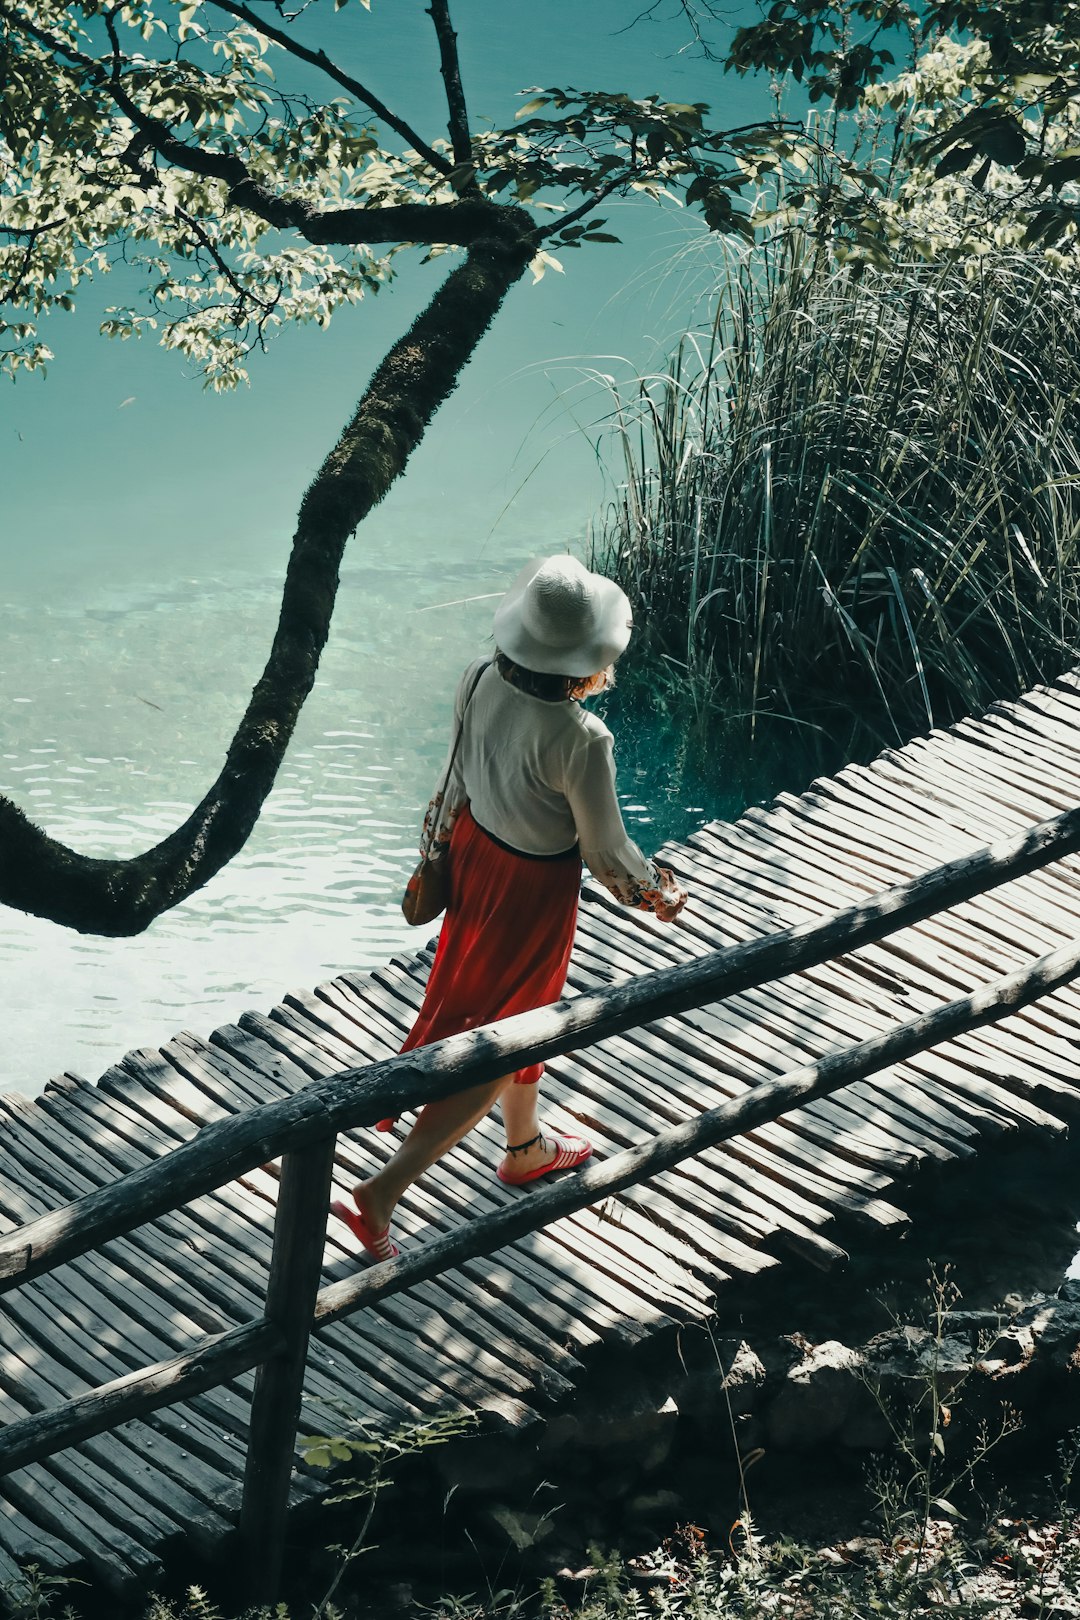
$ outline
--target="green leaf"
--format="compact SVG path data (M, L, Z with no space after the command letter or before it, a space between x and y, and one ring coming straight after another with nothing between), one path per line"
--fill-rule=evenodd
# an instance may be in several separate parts
M1015 77L1013 81L1013 91L1020 98L1030 97L1035 99L1039 93L1057 81L1058 75L1042 73L1024 73Z
M971 137L980 152L1003 166L1012 166L1021 161L1027 152L1027 141L1023 127L1017 118L1004 116L995 119L984 127L976 130Z
M956 1519L963 1519L965 1516L950 1502L943 1498L933 1499L932 1505L949 1516Z
M538 283L544 276L546 269L550 268L560 273L563 273L563 266L554 256L541 249L530 262L529 267L533 274L533 284Z
M592 242L618 244L622 239L615 235L605 232L595 232L589 231L583 236L582 240L588 242Z
M1080 157L1073 156L1063 159L1059 158L1047 164L1043 171L1044 183L1055 189L1066 183L1080 179Z
M693 104L665 103L663 109L666 116L698 128L702 126L702 114L705 109L705 104Z
M544 96L534 98L522 106L515 114L515 121L518 121L538 111L549 103L549 98Z
M962 144L958 144L945 153L936 166L935 173L938 178L945 178L951 175L965 171L975 159L977 153L975 147Z

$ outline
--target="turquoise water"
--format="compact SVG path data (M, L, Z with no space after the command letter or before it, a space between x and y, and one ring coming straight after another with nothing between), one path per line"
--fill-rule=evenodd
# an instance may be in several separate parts
M85 938L13 912L0 913L0 1087L34 1092L63 1068L95 1076L129 1047L156 1044L183 1027L201 1030L350 966L370 965L413 940L397 909L420 818L444 750L450 691L462 665L486 646L494 599L526 557L581 542L605 495L603 438L610 383L655 365L682 328L705 315L716 252L695 220L675 209L623 203L606 212L626 244L567 256L567 274L517 288L456 393L437 418L406 477L350 543L330 646L275 791L246 850L204 890L132 941ZM47 337L58 356L45 382L27 378L0 395L0 786L53 834L86 853L128 853L150 845L179 822L212 780L269 646L296 504L380 356L443 274L438 265L410 271L371 304L339 315L328 332L291 332L254 366L252 388L224 398L206 395L175 358L147 344L110 344L97 337L94 306L55 321ZM677 14L619 33L633 9L611 0L581 6L504 3L495 37L488 8L475 1L455 7L474 115L510 121L513 91L530 83L587 83L722 102L733 125L765 110L763 88L724 81L713 66L676 52L685 39ZM647 848L736 802L723 771L679 774L650 722L623 719L621 786L629 823ZM371 17L355 6L340 13L350 62L362 61L384 94L404 75L407 113L431 123L409 22L377 0ZM100 308L126 296L116 281L97 297Z

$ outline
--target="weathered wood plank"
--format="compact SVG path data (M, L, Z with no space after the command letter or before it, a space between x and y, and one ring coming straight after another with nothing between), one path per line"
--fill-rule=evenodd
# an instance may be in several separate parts
M1080 973L1080 944L1044 956L1033 966L998 981L883 1036L831 1055L795 1074L760 1085L739 1101L721 1106L618 1155L605 1164L585 1166L564 1184L550 1186L533 1194L533 1218L551 1219L594 1198L611 1194L672 1167L693 1152L736 1134L811 1094L838 1087L978 1024L993 1022L1005 1009L1022 1005ZM471 1229L427 1245L422 1252L377 1266L363 1279L332 1285L320 1295L319 1318L323 1322L378 1299L387 1291L406 1287L419 1277L438 1272L481 1245L499 1246L511 1240L525 1224L518 1211L509 1210L473 1223Z
M878 1161L896 1173L904 1171L904 1162L887 1143L880 1149L868 1145L854 1154L838 1145L838 1132L852 1121L835 1102L824 1100L802 1108L797 1115L769 1127L774 1143L785 1144L800 1167L809 1159L820 1165L828 1165L844 1182L880 1188L891 1184L891 1175L866 1167ZM729 1095L732 1086L743 1090L749 1076L761 1077L775 1071L757 1062L757 1054L745 1036L745 1021L732 1018L725 1022L723 1009L712 1009L723 1027L729 1029L739 1058L734 1064L725 1057L723 1047L715 1046L679 1018L666 1019L626 1033L625 1039L632 1045L650 1044L662 1038L669 1053L677 1053L680 1064L701 1065L702 1078L722 1095ZM603 916L601 937L607 946L625 925L621 912L613 911ZM768 1047L762 1044L759 1051L766 1055ZM837 1157L836 1145L844 1156Z
M799 1219L793 1207L785 1210L755 1189L753 1172L720 1174L713 1163L688 1162L676 1173L659 1177L648 1192L622 1195L630 1202L641 1202L658 1224L672 1232L680 1232L705 1254L713 1253L732 1270L753 1275L763 1269L760 1256L752 1252L759 1247L770 1253L770 1241L785 1244L826 1267L846 1259L846 1252ZM590 1077L587 1069L575 1067L571 1074L576 1077L574 1115L589 1125L599 1117L613 1145L621 1149L648 1137L665 1123L663 1115L651 1114L626 1090L610 1091L598 1074ZM638 1095L643 1102L648 1096L643 1087ZM685 1110L674 1118L686 1118Z
M497 1306L487 1310L486 1299L445 1280L438 1286L416 1292L411 1320L403 1320L402 1326L441 1349L443 1354L454 1353L477 1374L485 1368L495 1386L523 1395L534 1392L551 1401L565 1394L570 1386L557 1368L561 1361L566 1371L576 1371L578 1365L566 1350L552 1341L551 1333L537 1333L527 1320L521 1320L516 1336L505 1333L505 1315ZM186 1090L186 1106L194 1113L199 1113L199 1087ZM332 1222L329 1241L333 1244L345 1244L344 1230ZM446 1335L449 1321L456 1325L458 1335ZM488 1355L492 1348L503 1357L501 1362ZM373 1327L372 1338L379 1341L379 1328Z
M527 1025L528 1035L479 1042L489 1069L549 1055L548 1114L555 1129L582 1123L597 1138L597 1162L573 1178L518 1194L492 1181L501 1138L489 1120L402 1204L398 1226L408 1248L391 1295L380 1268L350 1283L351 1242L331 1229L320 1319L365 1301L365 1323L325 1325L312 1352L308 1386L316 1399L358 1382L378 1422L446 1400L486 1400L511 1423L534 1422L533 1405L563 1398L584 1370L577 1353L599 1354L617 1336L630 1343L709 1311L714 1291L784 1243L823 1265L843 1254L825 1233L837 1215L895 1227L905 1216L880 1196L929 1157L944 1162L987 1138L1024 1131L1057 1132L1080 1105L1080 993L1068 987L933 1050L911 1049L888 1079L797 1102L778 1119L753 1121L763 1095L792 1064L823 1070L851 1054L821 1055L850 1041L882 1047L906 1018L933 1025L942 999L960 993L973 1005L989 992L971 987L1080 932L1080 867L1075 856L980 895L970 881L976 844L1031 851L1030 820L1059 808L1080 827L1080 684L1074 678L985 716L747 815L737 828L709 827L670 857L696 883L691 907L673 930L629 915L593 889L583 902L564 1039L551 1039L551 1013ZM0 1238L0 1275L7 1285L62 1249L48 1203L177 1154L190 1205L123 1239L105 1224L101 1260L80 1260L14 1294L0 1340L17 1363L22 1345L44 1346L48 1311L97 1343L93 1357L47 1356L27 1386L44 1405L84 1378L133 1369L163 1347L230 1323L259 1297L279 1183L275 1157L357 1119L358 1098L400 1108L409 1071L431 1097L449 1091L442 1057L385 1065L414 1018L432 958L429 950L288 998L265 1021L252 1014L204 1043L181 1037L160 1054L132 1054L99 1091L61 1082L50 1104L17 1119L19 1142L6 1159L23 1201L0 1192L0 1214L29 1224ZM221 1506L236 1483L212 1464L210 1433L239 1438L243 1410L218 1390L143 1425L180 1488L180 1413L191 1422L192 1501ZM947 856L963 879L958 907L938 916L912 905L902 932L874 924L838 962L799 949L836 907L854 918L880 912L883 886L923 894L927 878L909 879ZM612 1194L628 1155L638 1168L660 1134L690 1130L718 1108L742 1110L747 1129L656 1175L648 1194L631 1181ZM700 983L718 948L728 964L771 962L784 981L762 988L752 973L719 975L705 1004L636 1005L644 1024L621 1018L645 985ZM37 1466L20 1470L27 1526L52 1523L84 1498L58 1458L56 1479ZM393 1152L394 1140L344 1137L338 1145L336 1180L343 1189ZM546 1232L510 1237L496 1260L483 1249L545 1208L562 1212ZM197 1151L218 1145L234 1182L219 1196ZM92 1463L111 1481L129 1442L121 1432ZM587 1046L599 986L614 987L616 1016L600 1015ZM18 1393L0 1382L0 1414L18 1421ZM163 1524L176 1521L180 1495L156 1499ZM0 1527L0 1572L20 1534ZM454 1324L439 1372L437 1322ZM371 1077L339 1072L384 1060ZM249 1127L249 1109L272 1108ZM428 1275L441 1256L449 1276Z
M641 1302L665 1308L669 1305L681 1314L695 1309L690 1302L696 1296L705 1297L691 1278L656 1252L655 1244L639 1239L632 1229L621 1234L615 1255L607 1252L616 1245L613 1235L586 1215L573 1217L573 1225L589 1236L592 1260L611 1281L621 1282L620 1294L627 1288L639 1294ZM243 1023L246 1030L316 1074L334 1074L334 1067L315 1042L282 1024L275 1024L259 1015L245 1016ZM455 1149L455 1163L474 1153L480 1133L475 1132Z
M34 1561L45 1574L84 1579L90 1572L84 1552L70 1541L52 1534L38 1522L34 1522L17 1508L1 1483L0 1486L0 1540L7 1555L21 1568ZM27 1479L34 1478L34 1470L27 1471ZM72 1535L72 1527L69 1523L68 1535Z
M976 1134L974 1129L945 1116L932 1095L921 1095L912 1103L908 1094L911 1088L893 1078L888 1091L866 1084L848 1094L844 1104L873 1117L882 1129L913 1145L918 1152L946 1161L953 1156L969 1154L962 1137ZM806 1016L800 1017L790 986L786 997L767 991L746 992L728 1002L728 1013L736 1019L747 1015L766 1032L780 1067L800 1066L807 1056L843 1040L841 1029L820 1031L823 1037L808 1045L802 1035L815 1026ZM684 1021L695 1028L703 1018L715 1016L710 1008L685 1013ZM759 1020L753 1016L759 1007L763 1015Z
M760 1144L783 1165L788 1162L797 1176L806 1178L808 1184L819 1183L829 1207L833 1207L839 1191L848 1190L858 1199L871 1196L891 1186L895 1177L844 1157L831 1149L832 1132L798 1131L791 1121L813 1120L808 1108L786 1119L768 1123L739 1141ZM682 1084L686 1075L702 1087L695 1101L702 1109L747 1091L746 1079L730 1075L715 1061L707 1043L698 1046L675 1019L630 1032L624 1037L630 1050L646 1065L669 1064ZM727 1144L724 1152L735 1151L735 1145Z
M218 1331L223 1319L204 1308L192 1317L184 1314L185 1290L180 1279L174 1279L174 1315L170 1330L162 1331L163 1318L151 1292L149 1303L141 1285L156 1280L153 1262L158 1256L143 1243L121 1240L90 1260L76 1262L59 1275L42 1280L31 1290L20 1290L12 1299L7 1313L14 1321L38 1294L48 1303L44 1329L47 1338L49 1320L61 1308L95 1316L95 1327L81 1336L76 1332L56 1340L56 1348L67 1353L72 1370L94 1382L93 1358L114 1345L129 1368L138 1366L183 1335L195 1340L205 1331ZM55 1136L45 1144L25 1133L9 1129L0 1148L0 1169L9 1180L2 1195L6 1205L13 1200L12 1186L21 1186L28 1209L50 1203L53 1174L67 1186L95 1163L92 1148L80 1142L66 1163L61 1155L67 1141ZM240 1418L229 1411L230 1397L222 1396L212 1403L208 1445L211 1457L221 1453L222 1427L240 1429ZM173 1437L183 1450L198 1446L201 1422L183 1423L184 1435ZM200 1477L197 1466L179 1470L180 1478ZM163 1466L170 1467L170 1453L167 1446L162 1453ZM162 1298L167 1298L167 1281L159 1286Z
M627 1287L639 1292L641 1300L654 1304L657 1300L656 1264L661 1264L661 1280L665 1277L674 1291L669 1302L685 1311L686 1303L682 1297L690 1279L672 1276L672 1269L656 1259L648 1244L636 1243L628 1239L618 1257L616 1274L623 1285L618 1291L621 1296ZM246 1031L315 1073L333 1074L336 1064L324 1055L316 1042L283 1024L274 1024L257 1016L243 1020ZM606 1265L605 1241L609 1234L592 1232L593 1259L611 1276L610 1265ZM462 1159L473 1152L475 1145L475 1137L458 1146L452 1162L459 1167ZM588 1224L588 1217L581 1217L582 1224ZM610 1297L612 1290L608 1286L606 1292Z
M688 1161L683 1171L692 1183L703 1174L729 1198L749 1202L775 1230L780 1241L786 1231L810 1231L833 1222L839 1213L877 1225L904 1224L902 1212L884 1206L879 1210L867 1210L870 1201L853 1195L845 1183L829 1182L806 1170L801 1159L796 1167L780 1155L748 1138L740 1138L738 1142L705 1152L698 1160ZM625 1037L606 1043L629 1087L647 1101L657 1119L666 1124L677 1123L690 1112L701 1111L717 1102L716 1087L702 1087L685 1059L680 1066L659 1043L647 1053ZM582 1068L594 1070L599 1081L605 1072L594 1051L582 1053Z
M597 1325L607 1334L613 1332L633 1343L648 1335L649 1328L639 1321L640 1308L633 1296L622 1292L617 1300L590 1301L582 1294L580 1303L591 1316L597 1316ZM288 1065L288 1061L247 1031L231 1025L227 1030L215 1031L214 1041L227 1041L228 1051L258 1071L261 1063L285 1064L306 1083L309 1077ZM430 1199L425 1206L426 1192L422 1184L412 1189L401 1207L407 1222L413 1200L434 1219L437 1207ZM463 1213L469 1213L469 1200L455 1204L455 1190L463 1169L459 1162L457 1175L443 1183L451 1205ZM537 1239L538 1251L534 1251L534 1258L543 1259L544 1253L553 1243L558 1247L558 1241L546 1235ZM674 1326L673 1320L657 1313L656 1326L663 1330ZM491 1178L485 1177L482 1184L472 1186L473 1196L483 1196ZM381 1138L383 1153L389 1153L397 1143ZM567 1261L570 1268L578 1265L578 1256Z
M816 983L845 979L851 969L867 970L867 958L884 965L899 953L903 955L903 964L894 964L890 972L895 978L901 970L905 974L903 999L913 1010L940 1000L943 970L947 964L959 963L957 971L948 975L947 988L951 989L970 982L970 969L963 967L963 958L949 948L943 951L938 942L949 926L943 918L919 925L919 932L925 933L935 941L933 965L925 972L917 952L895 940L886 945L867 947L858 958L848 957L825 968L807 971ZM1071 1086L1056 1087L1050 1077L1039 1093L1040 1099L1066 1100L1077 1095ZM1051 1002L1026 1010L1022 1018L1039 1023L1044 1029L1053 1017ZM1036 1108L1034 1120L1053 1130L1060 1130L1060 1121L1054 1122L1053 1115ZM995 1042L1009 1044L1016 1038L1000 1025L993 1036ZM850 845L836 841L835 847L850 863L854 858ZM828 846L830 838L829 828L818 833L822 846ZM920 1002L920 993L929 992L931 999ZM881 881L891 881L893 874L891 870ZM1020 1112L1026 1111L1022 1098L1019 1103Z
M3 1482L3 1495L23 1516L25 1522L41 1526L42 1563L51 1555L49 1549L57 1549L73 1538L76 1542L75 1567L85 1567L104 1588L129 1602L145 1596L148 1586L160 1583L164 1570L161 1561L134 1544L118 1547L112 1527L84 1510L84 1505L39 1466L15 1472ZM60 1573L69 1574L70 1566L60 1569Z
M1012 922L1000 926L994 910L984 911L982 902L969 901L964 905L962 918L955 913L922 922L919 927L894 940L880 950L902 958L902 972L909 978L921 971L928 958L925 949L920 952L912 942L923 936L933 944L932 973L940 977L955 965L956 972L949 971L949 982L957 986L970 981L970 970L965 961L971 957L973 940L984 949L980 931L985 926L1008 935ZM1063 1019L1075 1023L1078 1015L1070 1012L1070 1004L1076 1000L1073 991L1063 991L1045 1004L1024 1011L1024 1021L1043 1027Z
M503 1311L509 1303L547 1334L558 1336L553 1355L555 1365L573 1362L571 1347L587 1354L602 1342L601 1334L585 1320L590 1302L570 1279L511 1254L505 1267L466 1266L463 1270L471 1289L491 1293ZM215 1095L228 1097L237 1107L242 1106L236 1080L247 1071L230 1064L223 1049L190 1041L174 1041L162 1049L164 1055ZM407 1236L423 1226L446 1227L447 1222L449 1188L443 1198L433 1198L422 1183L404 1205L405 1214L400 1224ZM347 1135L338 1138L336 1159L344 1174L357 1179L370 1168L370 1161ZM415 1199L421 1218L415 1222L408 1220L408 1210ZM387 1156L391 1147L384 1143L381 1152ZM472 1207L474 1200L466 1197L466 1206Z
M237 1182L228 1196L210 1195L169 1218L171 1243L156 1242L153 1230L139 1234L144 1252L150 1251L165 1274L189 1284L189 1297L209 1299L227 1323L261 1315L263 1295L256 1278L268 1272L272 1205ZM70 1157L75 1163L95 1153L106 1157L114 1171L125 1173L159 1157L178 1141L186 1140L195 1129L187 1120L153 1105L130 1075L111 1070L107 1077L114 1091L108 1098L89 1085L70 1094L64 1122L72 1134ZM317 1364L312 1370L313 1393L326 1402L337 1399L336 1383L320 1377ZM64 1152L70 1144L57 1132L47 1139L54 1151ZM138 1106L129 1109L121 1098L126 1093ZM234 1415L233 1424L242 1426L243 1419Z
M688 1026L699 1029L709 1027L741 1032L735 1041L749 1056L753 1043L746 1025L754 1023L739 1012L743 1002L737 997L731 1000L725 1012L714 1008L684 1014L684 1021ZM904 1113L901 1105L897 1127L883 1136L878 1132L875 1137L882 1142L883 1162L894 1164L897 1147L910 1140L911 1121ZM836 1124L841 1124L846 1111L849 1126L858 1122L857 1110L845 1100L828 1105L828 1117ZM711 886L712 878L701 871L702 859L696 854L692 862L684 861L679 871L691 881ZM936 1150L926 1142L925 1132L916 1127L915 1150L922 1153ZM774 1055L778 1055L778 1042L770 1040L766 1048ZM788 1051L786 1061L801 1062L799 1054ZM886 1112L896 1111L887 1099ZM885 1121L878 1121L883 1128ZM904 1124L907 1117L907 1130Z
M706 1263L710 1253L715 1253L722 1263L757 1272L763 1263L747 1251L743 1242L730 1243L719 1231L708 1234L709 1241L702 1245L691 1244L694 1225L693 1215L673 1207L661 1191L650 1199L649 1217L664 1226L669 1233L667 1252L670 1259L677 1259L683 1254L683 1262L716 1286L727 1280L727 1273ZM573 1113L564 1123L552 1098L549 1111L554 1129L573 1128L577 1118ZM315 1026L305 1013L293 1007L294 1027L300 1032ZM561 1059L559 1066L560 1077L573 1094L573 1081L568 1059ZM739 1238L753 1238L755 1234L744 1228ZM685 1245L678 1240L681 1232L689 1241ZM336 1054L331 1052L331 1061L336 1061Z
M192 1352L125 1374L90 1392L69 1398L61 1408L50 1408L6 1425L0 1433L0 1473L7 1473L51 1454L59 1445L70 1446L116 1428L135 1414L141 1417L158 1408L191 1398L252 1367L279 1348L282 1336L272 1323L261 1320L211 1340L203 1339ZM210 1516L192 1496L189 1517L169 1536L187 1538L208 1557L217 1551L232 1525L219 1515ZM156 1451L152 1459L143 1459L144 1494L141 1498L142 1523L154 1520L153 1503L161 1498ZM18 1387L31 1391L34 1372L22 1372ZM92 1448L86 1447L83 1455L92 1455Z
M403 1395L412 1411L411 1397L442 1396L456 1390L437 1377L432 1383L432 1364L423 1351L423 1340L439 1330L437 1315L428 1333L416 1321L410 1325L414 1331L406 1336L381 1328L367 1344L350 1331L324 1347L315 1347L308 1362L308 1394L331 1412L340 1399L339 1381L329 1374L322 1358L331 1348L335 1356L356 1362L363 1375L357 1403L386 1411L401 1410ZM249 1290L253 1264L259 1274L266 1276L270 1257L270 1224L276 1187L269 1198L260 1199L240 1182L234 1184L231 1205L224 1215L211 1204L205 1217L208 1235L225 1220L237 1246L215 1255L215 1267L231 1270L233 1283L247 1282ZM167 1062L151 1062L145 1053L137 1061L145 1084L140 1090L128 1076L111 1075L111 1084L125 1087L152 1127L164 1132L176 1131L182 1140L198 1127L184 1115L164 1113L159 1104L173 1092L174 1076ZM353 1254L344 1237L333 1231L328 1236L332 1248ZM248 1308L253 1314L262 1308L257 1293L249 1297ZM195 1108L196 1087L184 1092L189 1107ZM312 1413L309 1426L319 1428L319 1414Z
M40 1519L47 1529L69 1537L75 1535L99 1578L110 1575L110 1564L114 1561L125 1586L137 1570L148 1580L160 1579L163 1565L153 1547L176 1550L184 1541L184 1527L159 1509L153 1500L144 1502L109 1465L111 1460L122 1447L110 1437L86 1442L78 1458L62 1458L47 1479L38 1468L13 1473L4 1481L4 1494L26 1513ZM54 1405L58 1391L41 1373L40 1358L30 1346L21 1358L7 1349L4 1358L5 1393L18 1418L28 1418L34 1409ZM148 1470L138 1466L133 1452L131 1477L137 1482Z

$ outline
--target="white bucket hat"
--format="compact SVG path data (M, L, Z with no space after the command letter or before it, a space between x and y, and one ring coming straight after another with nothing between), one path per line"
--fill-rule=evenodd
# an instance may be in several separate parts
M625 649L632 630L632 610L628 598L616 583L587 569L570 555L558 555L530 562L515 579L495 611L493 626L496 646L517 665L537 673L584 677L597 673L615 661Z

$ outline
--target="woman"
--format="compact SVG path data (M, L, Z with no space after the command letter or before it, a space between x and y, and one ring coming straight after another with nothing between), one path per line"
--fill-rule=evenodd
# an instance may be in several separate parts
M618 586L565 555L529 563L503 598L494 618L495 658L467 668L455 697L456 738L443 790L432 802L425 819L422 850L450 847L452 892L420 1013L401 1051L559 1000L564 987L575 926L582 860L620 902L673 921L687 900L671 873L647 860L626 834L616 797L611 734L599 718L580 707L581 700L606 689L631 633L630 603ZM388 1233L393 1211L404 1190L473 1127L499 1098L508 1146L496 1176L514 1186L581 1163L593 1152L590 1142L541 1131L536 1102L542 1065L535 1065L425 1106L404 1142L381 1171L353 1189L355 1210L340 1202L332 1206L375 1260L390 1259L398 1252Z

